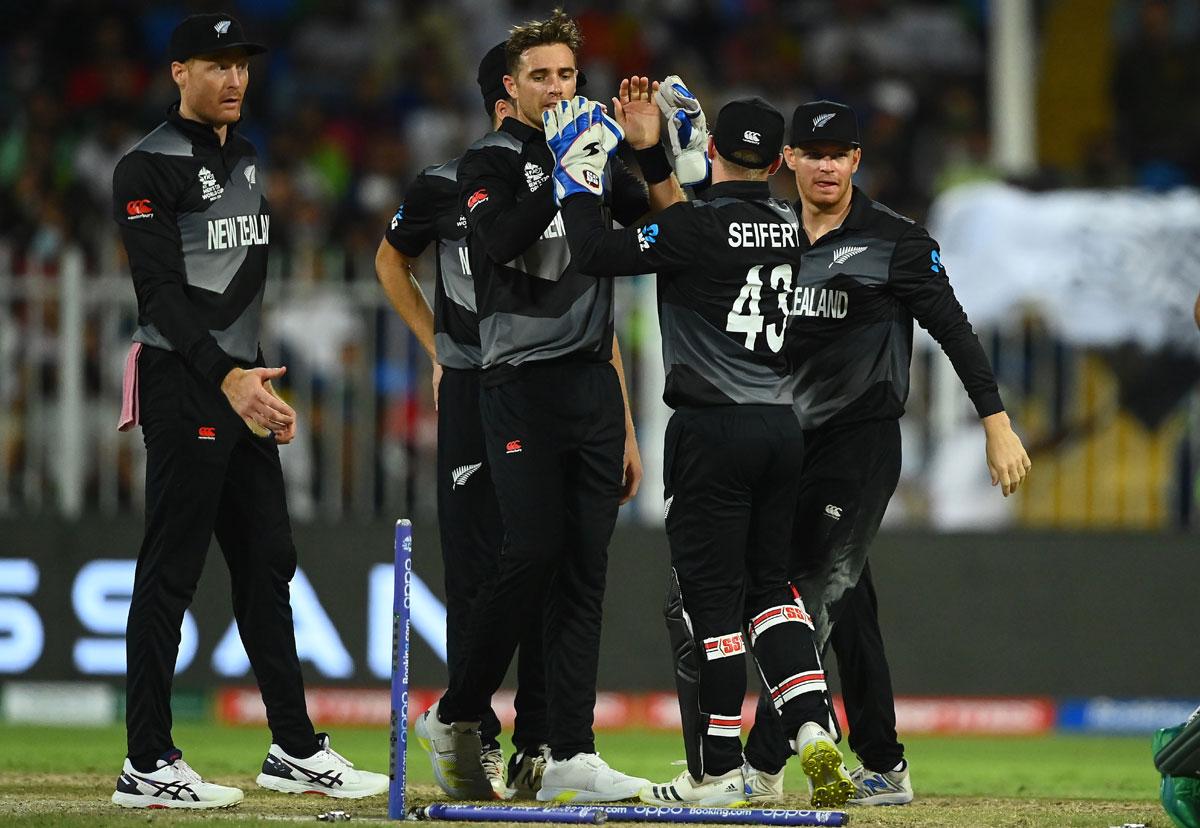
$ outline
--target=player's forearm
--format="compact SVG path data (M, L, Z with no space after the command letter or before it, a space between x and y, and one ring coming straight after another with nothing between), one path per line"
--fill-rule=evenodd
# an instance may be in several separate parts
M500 263L507 263L528 250L541 236L554 218L558 209L554 201L551 184L547 183L536 193L521 201L504 198L498 193L492 197L486 186L467 185L464 190L468 206L473 193L482 191L489 192L488 200L474 209L468 208L467 214L472 231L482 243L489 258Z
M614 333L612 345L612 357L611 362L617 374L621 391L624 408L625 420L625 428L627 436L633 436L635 431L628 394L623 363L618 340Z
M578 194L567 198L563 205L562 214L573 264L583 273L598 277L613 277L635 275L655 270L642 261L638 248L636 227L615 231L604 226L600 198L587 194Z
M145 280L139 285L135 266L135 282L143 315L171 345L174 350L201 376L218 387L229 372L237 367L236 363L218 344L215 338L197 319L196 311L185 295L182 286L172 281Z
M648 184L648 198L652 212L658 212L676 203L687 201L686 196L676 177L672 174L668 179L654 184Z
M425 350L432 361L436 360L433 312L412 271L411 260L385 240L380 245L376 257L376 273L382 287L392 306L401 317Z

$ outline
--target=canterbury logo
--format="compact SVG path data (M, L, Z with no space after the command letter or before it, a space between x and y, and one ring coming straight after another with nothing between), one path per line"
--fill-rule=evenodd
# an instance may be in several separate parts
M506 453L509 454L520 453L523 449L522 444L520 440L511 440L506 445Z
M207 440L216 440L216 431L215 427L198 427L198 439Z
M856 247L852 246L847 246L836 249L833 253L833 259L828 268L832 268L833 264L843 264L850 258L862 252L866 251L869 247L863 246Z
M149 199L136 199L127 202L126 207L126 212L129 217L137 217L145 215L152 215L153 209Z
M832 504L827 504L824 510L825 514L835 520L839 520L842 516L842 508Z
M826 125L829 121L835 117L836 113L826 113L828 114L817 115L813 120L814 131Z
M460 466L451 471L452 482L452 490L465 485L471 476L482 467L482 462Z

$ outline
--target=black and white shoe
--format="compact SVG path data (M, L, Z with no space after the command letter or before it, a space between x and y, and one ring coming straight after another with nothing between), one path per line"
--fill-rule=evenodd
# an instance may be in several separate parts
M276 744L271 745L256 781L260 787L280 792L294 794L318 794L338 798L356 799L383 793L389 788L389 777L384 774L356 769L351 762L331 749L328 734L317 733L320 749L312 757L296 758L289 755Z
M236 805L244 799L241 789L206 782L182 758L182 751L173 750L157 761L158 768L149 774L137 771L126 757L111 800L117 806L129 808L173 808L196 809L227 808Z

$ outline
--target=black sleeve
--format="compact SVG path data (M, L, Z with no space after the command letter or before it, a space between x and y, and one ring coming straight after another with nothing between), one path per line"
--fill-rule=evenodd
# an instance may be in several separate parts
M438 195L429 178L423 171L411 184L400 207L394 215L385 234L385 238L391 246L401 253L411 258L420 255L428 245L437 240L437 223L439 204Z
M687 213L696 209L685 203L675 204L662 211L644 226L621 229L610 229L605 225L600 198L589 194L578 194L568 197L563 206L562 213L573 264L583 273L598 277L624 276L680 269L696 263L700 239L694 216Z
M171 345L196 372L217 386L237 363L221 349L212 335L198 320L198 315L185 294L186 272L176 214L176 200L165 170L158 167L152 154L135 152L123 158L115 170L113 179L114 213L127 252L141 319L155 326Z
M525 183L521 172L513 170L506 156L519 157L502 148L485 147L466 153L459 169L459 197L470 232L479 242L490 259L500 263L507 263L525 251L537 241L554 218L558 210L553 197L553 184L548 180L534 193L522 201L517 201L515 182Z
M939 247L923 228L914 225L897 243L891 263L888 286L901 303L940 345L948 357L981 418L1004 410L991 365L963 309L955 296L945 268L940 259Z
M620 158L614 157L609 166L611 178L610 186L612 195L611 199L613 218L626 228L636 223L651 211L646 187L626 166Z

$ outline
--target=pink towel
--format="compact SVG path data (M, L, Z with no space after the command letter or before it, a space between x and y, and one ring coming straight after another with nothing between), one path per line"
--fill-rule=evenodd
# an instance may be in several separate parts
M138 358L143 344L139 342L133 342L126 358L123 379L122 404L118 430L123 432L132 429L140 424L140 417L138 391Z

